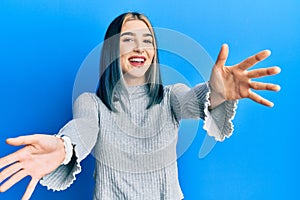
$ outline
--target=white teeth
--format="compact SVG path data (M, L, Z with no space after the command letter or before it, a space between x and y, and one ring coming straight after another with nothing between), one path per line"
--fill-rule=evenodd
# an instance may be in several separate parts
M132 58L128 61L135 62L143 62L146 61L142 58Z

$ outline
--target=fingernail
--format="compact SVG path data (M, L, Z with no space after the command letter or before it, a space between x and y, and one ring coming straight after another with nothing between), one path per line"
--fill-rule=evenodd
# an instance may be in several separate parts
M281 68L280 67L276 67L277 73L280 73L281 72Z
M281 86L277 85L277 91L280 91L281 90Z
M269 50L267 50L265 51L269 54L267 55L271 55L271 50L267 49Z

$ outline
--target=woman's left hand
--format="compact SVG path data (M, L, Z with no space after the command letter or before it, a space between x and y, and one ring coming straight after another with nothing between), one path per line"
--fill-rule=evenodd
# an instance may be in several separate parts
M281 86L275 84L252 81L251 78L258 78L266 76L274 75L280 73L281 69L278 67L261 68L252 70L246 70L270 56L271 52L269 50L265 50L258 53L233 66L225 66L226 61L228 56L228 46L225 44L222 46L216 62L213 68L209 83L211 91L210 98L211 105L210 108L214 108L226 100L237 100L243 98L249 98L258 103L267 106L272 107L273 103L252 91L252 89L257 90L262 90L279 91Z

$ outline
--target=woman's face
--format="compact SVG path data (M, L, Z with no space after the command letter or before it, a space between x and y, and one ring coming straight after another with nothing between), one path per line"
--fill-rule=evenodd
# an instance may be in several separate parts
M142 84L146 82L146 78L145 74L149 68L152 62L155 53L153 36L147 26L143 21L139 20L132 20L124 23L121 30L120 39L120 62L125 81L126 81L127 85L138 85Z

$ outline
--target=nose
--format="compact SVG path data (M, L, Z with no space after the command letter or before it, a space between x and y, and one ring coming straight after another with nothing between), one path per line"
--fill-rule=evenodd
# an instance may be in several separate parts
M134 49L132 50L135 52L139 53L143 53L145 50L144 46L140 44L143 43L138 41L137 41Z

